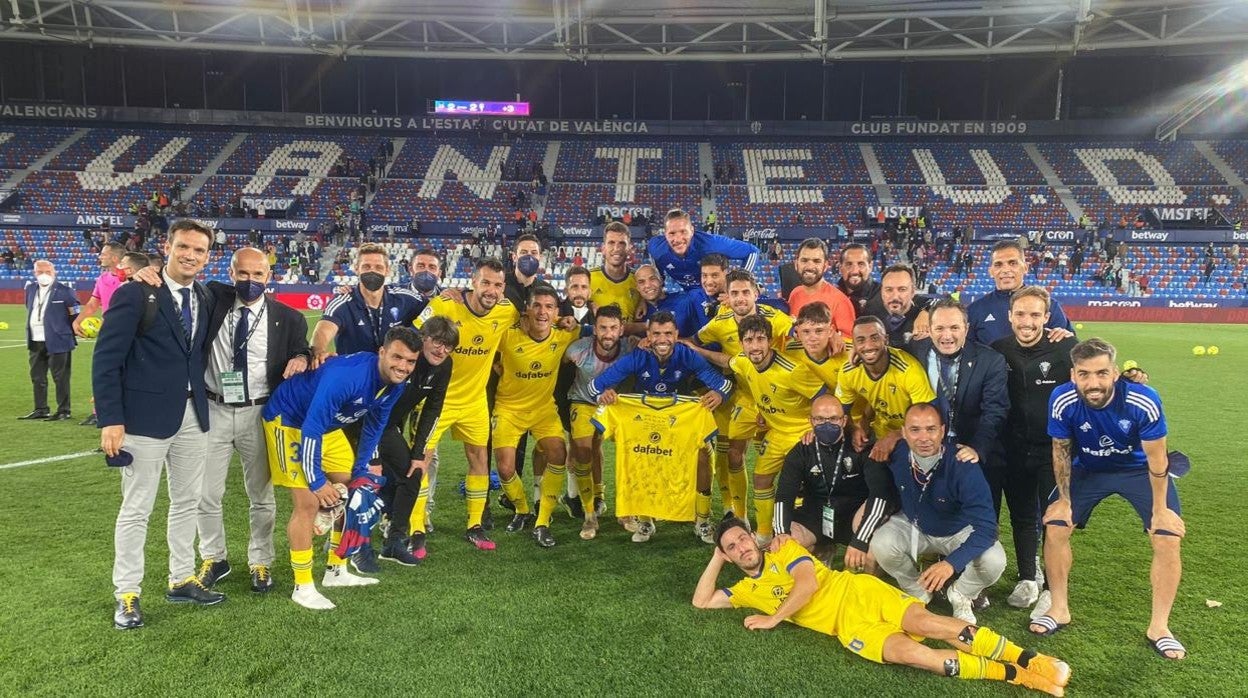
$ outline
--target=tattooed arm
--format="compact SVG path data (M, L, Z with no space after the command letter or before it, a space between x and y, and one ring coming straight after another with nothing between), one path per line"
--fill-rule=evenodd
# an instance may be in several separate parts
M1071 455L1071 440L1066 439L1052 438L1052 464L1056 485L1060 500L1067 502L1071 501L1070 488L1072 460Z

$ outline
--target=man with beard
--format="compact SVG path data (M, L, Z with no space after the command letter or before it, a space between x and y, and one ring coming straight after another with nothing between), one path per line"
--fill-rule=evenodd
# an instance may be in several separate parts
M928 612L921 601L872 576L828 569L794 541L774 542L766 552L760 549L743 520L728 517L717 528L715 549L695 588L692 603L698 609L752 608L763 613L745 617L744 626L751 630L770 630L785 621L837 637L845 648L872 662L910 666L944 676L1003 681L1062 697L1072 671L1064 661L1021 648L988 628ZM736 565L746 576L729 588L717 588L718 579L726 562ZM939 650L920 643L925 638L938 639L952 646L954 650Z
M801 278L801 285L793 289L788 298L790 312L795 318L805 304L817 301L823 302L831 312L837 333L834 337L833 353L839 353L844 339L850 337L855 316L854 309L847 295L825 279L824 275L829 268L826 243L817 238L808 238L799 245L793 264Z
M967 308L970 327L968 341L990 345L994 342L1011 334L1008 322L1010 295L1025 284L1028 266L1023 248L1016 241L997 242L992 248L989 273L995 284L996 290L972 302ZM1056 300L1050 299L1050 318L1046 326L1050 329L1050 339L1056 341L1067 335L1056 331L1057 327L1071 333L1073 328Z
M719 312L720 298L726 294L726 276L728 272L728 260L723 254L713 253L704 256L700 263L700 287L685 292L694 300L699 312L698 323L699 328L703 326Z
M672 209L665 215L664 236L651 238L648 244L648 251L655 265L665 277L674 281L686 291L696 289L700 283L701 261L709 253L719 253L747 272L752 272L759 257L759 249L752 244L709 233L695 231L689 214L681 209Z
M1167 425L1158 394L1148 386L1120 379L1114 346L1095 337L1077 344L1071 351L1071 381L1054 389L1050 398L1048 432L1053 439L1053 464L1056 488L1045 514L1045 571L1053 602L1047 613L1031 621L1031 632L1049 636L1071 623L1068 584L1072 561L1070 539L1074 527L1085 527L1095 506L1114 493L1128 501L1139 515L1152 543L1152 613L1145 637L1154 651L1167 660L1184 660L1187 649L1170 633L1168 621L1181 577L1180 542L1185 533L1177 491L1171 477L1166 443Z
M926 311L934 299L915 293L916 283L915 272L909 265L897 264L885 269L881 277L879 299L885 312L882 318L888 331L890 346L906 347L912 340L921 339L928 336L931 319Z
M463 443L468 464L465 486L467 501L467 529L464 538L478 550L494 550L495 546L480 523L485 510L489 484L487 444L490 436L490 412L486 396L486 387L496 351L503 334L520 319L518 311L505 297L504 267L500 261L491 258L479 261L471 281L471 292L465 294L462 303L440 296L432 300L414 323L420 328L431 317L445 317L459 328L459 342L455 349L452 373L440 420L428 439L429 448L436 448L441 436L449 430L453 437ZM426 478L416 502L412 518L413 534L424 532L428 482Z
M850 300L857 317L867 314L883 315L882 305L878 305L880 285L872 279L872 252L864 245L857 243L850 243L842 249L839 267L840 277L837 286ZM877 304L868 307L874 300Z
M633 350L636 345L635 339L622 336L623 320L619 307L612 304L598 309L595 319L593 336L579 339L571 344L562 361L573 370L575 377L567 392L570 403L569 431L571 439L571 463L577 487L576 501L569 497L564 503L574 517L585 517L580 536L584 541L596 537L599 525L598 518L605 513L605 505L602 475L602 438L591 422L596 407L595 400L589 389L590 383L621 356ZM581 506L574 507L574 500Z
M603 266L590 271L591 304L595 309L614 304L618 306L626 322L633 320L638 307L641 301L633 274L628 264L631 247L631 239L628 227L618 221L607 224L604 228L601 249L603 257Z
M1072 336L1052 343L1044 330L1049 318L1049 293L1039 286L1024 286L1011 296L1010 319L1012 334L993 343L992 348L1002 354L1007 364L1010 408L1002 435L1005 449L1005 466L1001 472L1002 478L989 478L995 507L999 512L1002 493L1008 505L1020 580L1007 601L1013 606L1023 608L1035 605L1034 618L1046 613L1051 603L1051 592L1041 589L1042 581L1038 567L1040 503L1046 501L1055 486L1052 464L1052 442L1047 432L1049 398L1054 388L1071 374L1070 351L1078 342Z

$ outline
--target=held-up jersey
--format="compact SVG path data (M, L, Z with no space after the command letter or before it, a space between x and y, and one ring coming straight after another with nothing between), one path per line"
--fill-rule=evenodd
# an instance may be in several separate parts
M1089 407L1079 396L1072 381L1056 387L1051 393L1048 432L1052 438L1072 440L1072 466L1094 471L1107 471L1146 468L1148 463L1141 442L1159 440L1167 435L1167 427L1159 395L1151 387L1119 378L1114 385L1114 395L1103 409Z
M483 316L476 315L463 303L458 303L439 296L431 300L414 324L418 329L431 317L445 317L456 325L459 331L459 344L454 350L455 357L450 385L444 404L444 410L458 409L484 401L487 383L491 374L494 355L505 332L519 320L519 313L509 301L502 299Z
M593 404L597 401L590 391L590 383L618 359L633 350L638 341L633 337L621 337L616 356L608 361L598 357L595 351L594 337L585 337L574 341L565 354L565 359L575 367L576 375L567 395L572 402Z
M579 337L579 331L568 331L554 327L544 340L534 340L520 322L506 330L499 348L502 369L495 399L495 409L523 414L555 409L554 391L560 364L564 354L572 343Z
M847 409L858 399L862 399L875 412L871 425L875 438L881 438L893 431L898 431L903 427L905 411L914 403L933 402L936 398L927 376L916 358L903 350L889 347L889 367L879 379L873 379L867 372L865 365L860 362L845 365L841 370L835 395Z
M321 465L321 441L325 434L365 418L352 473L353 477L362 473L373 456L394 405L402 396L406 383L391 385L383 380L378 369L378 355L373 353L362 352L332 359L316 370L298 374L280 383L261 412L265 421L281 416L283 426L301 429L300 460L310 490L318 489L327 483Z
M600 406L592 421L605 438L616 441L616 515L621 516L645 516L672 521L692 521L695 517L697 464L699 453L717 434L712 412L702 407L696 398L669 396L646 396L625 394L618 397L614 404Z
M641 298L636 286L635 277L631 269L623 279L617 280L611 278L602 267L590 270L590 284L591 292L590 301L598 308L611 304L617 305L620 309L625 322L630 322L634 317L641 302Z
M704 346L719 344L723 353L733 357L742 352L737 321L731 308L724 306L696 335L698 343ZM788 341L788 336L793 326L793 320L787 315L770 306L756 305L756 313L768 320L773 332L773 348L782 349Z
M731 587L722 590L735 608L751 608L772 616L788 597L794 585L792 569L803 562L813 565L818 587L811 599L800 609L786 620L800 626L833 636L837 636L841 605L853 574L831 570L814 558L794 540L788 540L775 552L764 552L762 569L757 577L746 576Z
M737 379L736 387L747 391L755 408L770 430L769 438L779 442L787 440L798 440L811 429L809 420L811 400L826 389L824 383L803 365L795 363L777 353L773 353L771 361L761 370L757 369L743 353L731 358L730 367Z

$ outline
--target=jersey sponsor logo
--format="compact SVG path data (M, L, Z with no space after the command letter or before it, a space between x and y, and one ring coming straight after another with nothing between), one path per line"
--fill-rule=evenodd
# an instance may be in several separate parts
M666 449L659 446L637 444L631 449L633 453L644 455L649 455L667 457L672 457L674 453L673 449Z
M1107 435L1103 435L1099 441L1099 445L1104 448L1113 447L1114 443L1113 439Z
M655 391L661 393L667 392L667 383L656 383L655 386Z
M471 342L473 345L480 346L484 341L484 337L481 335L476 335L472 337Z

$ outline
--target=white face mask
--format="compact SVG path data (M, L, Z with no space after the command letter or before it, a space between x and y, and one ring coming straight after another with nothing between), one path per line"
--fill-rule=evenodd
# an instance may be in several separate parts
M53 283L54 279L53 275L44 273L36 275L36 280L39 285L45 287L49 286Z

